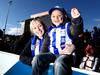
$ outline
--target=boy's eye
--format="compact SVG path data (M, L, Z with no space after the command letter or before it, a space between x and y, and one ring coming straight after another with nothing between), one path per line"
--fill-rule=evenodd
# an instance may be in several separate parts
M60 17L64 17L61 15L57 16Z
M57 15L59 16L52 16L52 18L58 17L58 18L62 17L60 18L64 17L61 15Z

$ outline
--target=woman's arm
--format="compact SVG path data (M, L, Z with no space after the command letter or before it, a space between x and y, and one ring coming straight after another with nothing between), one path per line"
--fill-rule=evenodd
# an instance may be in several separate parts
M49 38L48 33L45 33L45 34L42 46L41 51L41 53L49 52L48 48L50 43L50 39Z
M23 63L31 66L32 65L31 62L33 58L31 52L31 40L29 40L29 41L26 45L23 51L21 52L20 57L20 61L23 62Z

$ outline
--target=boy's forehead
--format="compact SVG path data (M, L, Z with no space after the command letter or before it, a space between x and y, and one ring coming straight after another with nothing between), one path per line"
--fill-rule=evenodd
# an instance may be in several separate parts
M59 6L56 6L52 8L49 10L49 15L51 15L54 10L57 10L61 11L65 16L66 12L65 9Z
M53 10L51 15L54 14L62 14L63 16L63 12L59 10L55 9L54 12Z

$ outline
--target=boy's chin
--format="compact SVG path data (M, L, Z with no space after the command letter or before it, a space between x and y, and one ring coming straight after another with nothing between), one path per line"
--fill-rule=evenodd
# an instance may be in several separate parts
M53 25L57 26L61 25L59 24L61 23L57 24L57 23Z

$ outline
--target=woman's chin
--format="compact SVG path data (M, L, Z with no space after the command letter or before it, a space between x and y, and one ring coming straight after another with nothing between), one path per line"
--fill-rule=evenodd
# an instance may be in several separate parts
M38 37L42 37L44 35L40 34L39 33Z

